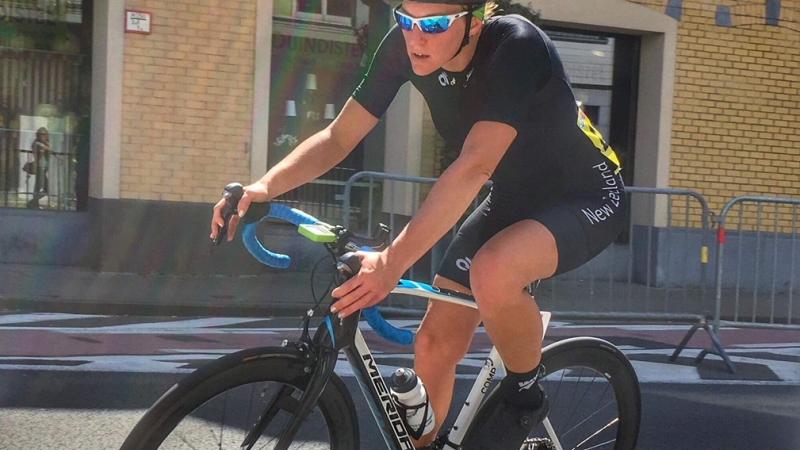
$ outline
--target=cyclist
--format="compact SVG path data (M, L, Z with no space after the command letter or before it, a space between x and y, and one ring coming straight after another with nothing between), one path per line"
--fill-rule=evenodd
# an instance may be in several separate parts
M465 221L447 251L433 283L438 287L470 294L476 298L478 311L450 304L430 302L415 341L415 369L425 383L438 424L435 430L419 439L418 446L430 445L450 407L457 364L469 347L475 329L481 321L505 363L509 375L500 383L499 400L481 411L464 443L463 449L504 449L517 447L547 412L547 401L536 380L540 370L542 327L538 306L525 291L529 283L574 269L600 253L622 230L626 208L618 158L578 107L554 44L537 26L517 15L490 17L496 6L479 0L405 0L393 11L397 23L382 40L367 73L337 117L328 127L306 140L258 181L246 187L238 208L241 216L252 202L265 202L327 172L346 156L378 122L400 87L409 80L426 98L436 127L449 146L460 149L460 155L441 175L417 213L385 251L359 254L362 262L360 273L332 292L338 298L333 311L343 317L384 300L404 272L454 226L487 180L494 180L490 195ZM221 199L215 207L210 232L214 238L223 224ZM238 217L233 216L227 239L232 239Z

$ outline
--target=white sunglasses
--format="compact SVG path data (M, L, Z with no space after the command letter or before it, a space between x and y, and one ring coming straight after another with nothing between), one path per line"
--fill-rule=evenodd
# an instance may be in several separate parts
M430 16L418 18L412 17L404 13L399 10L400 6L397 6L394 10L394 16L396 21L401 28L406 31L412 31L415 24L422 31L426 33L441 33L447 31L456 19L467 15L470 11L463 11L455 14Z

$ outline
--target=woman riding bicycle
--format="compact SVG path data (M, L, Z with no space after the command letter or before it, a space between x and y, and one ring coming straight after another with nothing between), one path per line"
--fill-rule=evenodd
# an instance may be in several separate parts
M547 412L547 400L537 382L541 357L542 325L538 306L525 289L532 282L574 269L604 250L624 227L626 207L618 158L578 108L555 46L537 26L517 15L490 17L496 5L474 0L403 1L393 12L398 25L387 33L375 54L370 69L336 119L328 127L309 138L259 180L247 187L238 207L240 217L252 202L266 202L323 174L347 156L374 127L402 85L409 80L426 98L435 126L450 147L461 148L459 157L443 172L415 216L384 252L360 253L361 272L333 291L335 312L343 317L383 301L405 271L455 225L487 180L493 180L492 192L461 226L433 280L437 287L470 294L477 299L478 311L453 304L430 302L415 341L415 370L424 381L438 423L436 429L419 440L418 446L430 445L446 415L452 398L456 366L468 349L475 329L481 321L507 367L508 375L501 383L501 401L481 410L476 420L478 430L467 435L463 449L503 449L518 445ZM222 225L223 198L215 207L210 232L214 239ZM239 217L233 216L228 238L232 238Z

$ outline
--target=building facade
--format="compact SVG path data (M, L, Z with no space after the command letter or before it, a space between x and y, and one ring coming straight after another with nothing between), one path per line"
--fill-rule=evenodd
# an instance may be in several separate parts
M156 273L241 273L261 270L248 264L238 248L210 249L207 240L211 209L225 183L257 179L301 140L327 125L343 105L368 64L370 54L391 23L390 5L379 0L201 0L11 0L2 2L0 100L3 135L0 162L0 262L86 266L105 271ZM531 0L529 6L560 47L578 99L625 161L627 183L644 186L693 188L705 195L716 210L730 197L746 193L800 197L800 137L792 131L799 118L795 105L800 101L800 0L766 1L700 0ZM341 216L341 187L350 175L364 169L434 177L453 156L437 137L420 94L405 85L375 131L343 163L316 182L286 195L284 199L332 220ZM658 225L666 205L654 204L635 210L637 222ZM49 131L49 154L37 153L34 147L42 127ZM48 171L24 171L27 162Z

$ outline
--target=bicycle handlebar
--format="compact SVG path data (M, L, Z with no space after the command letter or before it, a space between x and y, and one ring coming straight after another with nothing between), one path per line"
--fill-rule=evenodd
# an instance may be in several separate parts
M291 256L270 251L260 242L256 234L256 229L257 225L261 220L269 218L283 220L297 226L304 224L316 224L321 222L317 219L299 210L280 204L267 204L267 213L257 220L249 221L246 215L244 219L245 224L242 231L242 238L245 247L252 256L261 263L274 268L285 269L289 267L291 263Z
M386 320L376 306L372 306L363 310L363 314L367 322L374 331L380 336L386 340L401 345L412 345L414 341L414 333L408 330L402 329L393 325Z
M278 203L267 203L263 204L251 204L247 213L243 218L242 239L245 247L252 256L261 263L274 268L285 269L291 265L291 256L270 251L259 240L256 234L256 228L259 222L267 218L283 220L297 226L305 224L322 224L320 220L300 210ZM363 315L370 326L378 335L387 340L402 345L409 345L413 343L414 335L411 331L399 328L389 323L375 306L363 310ZM228 202L226 210L231 214L237 210L236 206L243 193L243 187L237 183L232 183L225 187L225 197ZM224 217L226 225L230 217ZM223 235L222 229L219 234ZM358 269L352 272L357 273Z

